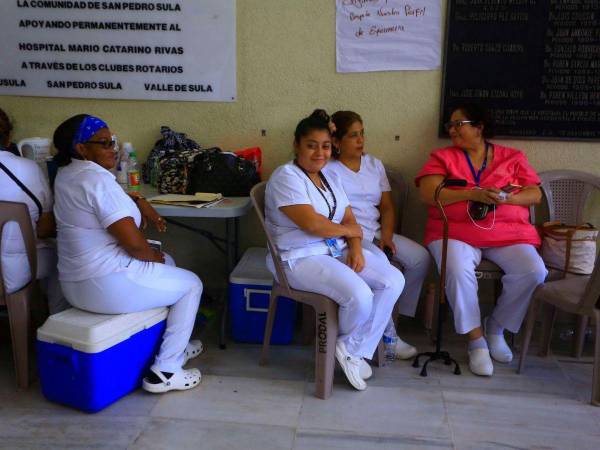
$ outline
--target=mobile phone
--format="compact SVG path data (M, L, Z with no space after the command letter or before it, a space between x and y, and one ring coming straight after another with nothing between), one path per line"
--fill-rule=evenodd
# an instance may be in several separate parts
M150 247L160 252L162 249L162 245L161 241L155 240L147 239L147 241Z
M522 188L522 186L520 185L509 183L501 188L501 192L499 194L501 201L505 201L508 197L508 194Z
M393 257L393 253L392 249L388 246L385 246L383 249L383 251L388 259L389 260L391 261Z
M521 185L509 183L501 188L501 191L508 193L521 189L522 189L522 186Z

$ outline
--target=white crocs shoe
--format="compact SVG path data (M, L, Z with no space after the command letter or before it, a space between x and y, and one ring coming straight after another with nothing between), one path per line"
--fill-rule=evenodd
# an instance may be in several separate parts
M495 360L502 363L510 363L513 358L513 354L510 348L506 342L503 333L502 335L490 334L487 333L487 324L488 316L484 320L484 332L491 356Z
M469 368L473 374L481 376L493 376L493 365L488 348L478 348L473 350L468 351L469 361Z
M203 343L199 340L191 340L187 345L184 354L184 359L183 366L191 359L195 358L200 355L203 351Z
M405 360L411 358L417 354L417 349L413 346L403 341L400 337L396 336L397 340L394 349L396 359Z
M364 358L360 358L360 366L359 370L360 376L363 380L366 380L370 378L374 374L370 365Z
M344 343L338 340L336 344L336 350L335 355L347 379L354 388L358 390L365 390L367 386L360 374L361 358L355 357L348 354Z
M155 374L156 374L161 381L160 383L150 383L148 379L144 377L142 388L148 392L153 393L164 393L173 390L187 390L199 386L201 379L201 372L197 369L182 369L176 372L168 379L156 367L152 366L150 370Z

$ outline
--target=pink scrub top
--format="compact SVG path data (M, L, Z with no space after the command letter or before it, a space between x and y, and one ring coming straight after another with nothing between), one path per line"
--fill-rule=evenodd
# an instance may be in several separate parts
M495 222L492 229L486 230L474 225L467 213L468 201L461 201L444 207L449 223L449 238L465 242L475 247L498 247L524 243L539 246L541 241L536 229L529 221L529 208L524 206L501 204L496 206ZM540 184L540 179L521 151L492 143L494 149L493 159L481 174L480 184L482 188L490 187L501 188L509 183L525 186ZM419 186L421 178L431 175L441 175L453 179L465 179L468 186L451 189L473 189L476 185L466 157L459 147L446 147L432 152L429 159L415 178L415 185ZM443 221L436 206L429 206L425 232L425 245L443 238ZM491 228L493 221L493 212L489 212L485 219L476 222L480 227Z

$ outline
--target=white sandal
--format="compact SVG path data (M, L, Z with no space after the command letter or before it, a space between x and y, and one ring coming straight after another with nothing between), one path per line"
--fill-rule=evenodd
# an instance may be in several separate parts
M184 354L184 359L183 366L191 359L195 358L200 355L203 351L203 343L199 340L191 340L187 345Z
M199 385L201 380L201 372L197 369L182 369L175 373L168 379L164 376L162 372L153 366L150 370L155 374L156 374L161 381L160 383L150 383L147 378L144 378L142 386L145 391L152 393L164 393L173 390L186 390L191 389Z

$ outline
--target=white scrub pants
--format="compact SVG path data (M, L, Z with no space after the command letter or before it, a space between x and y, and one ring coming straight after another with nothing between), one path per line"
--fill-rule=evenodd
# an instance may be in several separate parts
M178 372L183 364L185 350L191 335L200 301L203 286L199 278L193 273L187 270L175 267L172 258L167 257L167 264L145 262L132 258L128 266L122 267L120 271L101 277L75 282L62 281L63 291L71 304L80 309L103 314L118 314L136 312L159 307L170 306L166 327L161 346L155 360L154 366L163 372Z
M393 260L399 263L402 267L405 280L405 287L398 301L398 309L399 313L414 318L418 304L423 283L428 273L431 260L430 255L424 247L413 241L401 235L393 234L393 240L396 250ZM378 233L375 240L371 242L363 239L362 246L381 258L387 260L385 253L379 248L377 239L381 236Z
M527 244L520 244L498 247L477 248L458 240L449 239L446 272L446 292L448 300L453 310L456 330L458 334L465 334L472 330L481 326L481 319L477 292L478 284L475 274L475 269L483 257L497 264L504 272L502 279L503 290L492 313L495 320L504 328L514 333L518 332L528 308L533 292L538 285L543 283L548 273L540 256L533 245ZM441 263L442 247L442 240L431 242L428 246L439 268Z
M290 286L296 289L318 293L328 297L338 303L339 339L345 343L348 353L354 356L371 359L383 334L394 306L404 286L404 276L387 261L383 261L368 250L363 251L366 266L358 274L345 264L348 248L339 259L326 255L318 255L298 258L283 264ZM269 268L275 273L270 260Z
M58 279L57 260L56 248L50 247L39 247L37 250L37 272L36 279L40 280L40 284L48 299L49 314L55 314L70 307L64 296ZM6 288L8 293L13 293L18 291L30 282L30 275L29 262L26 254L15 254L13 255L5 255L2 259L2 272L4 277Z

